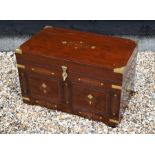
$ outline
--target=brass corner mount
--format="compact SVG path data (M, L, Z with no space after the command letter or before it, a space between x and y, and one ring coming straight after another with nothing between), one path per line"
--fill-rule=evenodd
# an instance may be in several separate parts
M114 68L113 71L115 73L123 74L124 70L125 70L125 66L118 68Z
M16 54L22 54L22 50L20 48L16 48L15 51Z

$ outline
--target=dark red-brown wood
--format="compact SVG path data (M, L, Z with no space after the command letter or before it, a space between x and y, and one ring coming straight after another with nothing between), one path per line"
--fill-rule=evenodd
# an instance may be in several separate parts
M130 40L84 32L59 28L45 28L23 44L20 47L22 54L16 53L17 63L24 66L18 68L22 93L23 99L26 103L44 106L48 108L55 109L103 122L111 126L116 126L120 120L120 104L121 90L112 88L112 85L116 85L121 86L122 82L122 74L114 73L113 69L121 67L126 65L128 60L136 46L135 42ZM62 77L62 66L67 66L67 77L65 82Z

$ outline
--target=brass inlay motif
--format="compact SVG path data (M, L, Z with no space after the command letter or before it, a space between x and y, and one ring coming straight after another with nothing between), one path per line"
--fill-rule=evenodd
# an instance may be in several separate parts
M17 64L17 67L20 68L25 69L26 68L25 65Z
M22 50L20 48L16 48L18 49L15 49L15 53L18 54L22 54Z
M114 68L113 72L114 70L114 73L118 73L123 74L124 70L125 70L125 66L118 68Z
M109 120L110 122L118 124L120 122L118 120L110 119Z
M46 94L47 92L47 90L43 90L43 93Z
M87 97L89 101L88 101L90 105L93 103L92 98L93 100L93 95L91 94L90 93Z
M87 96L89 100L93 99L93 98L92 94L90 94Z
M44 83L42 83L41 87L42 85L42 88L47 88L47 85Z
M30 98L26 97L23 97L22 95L22 99L28 101L30 101Z
M68 76L66 70L67 72L67 67L65 66L61 66L62 68L63 73L62 74L63 81L65 81L67 77Z
M67 41L62 41L62 44L67 44Z
M113 90L114 89L118 89L121 90L123 88L120 86L116 85L112 85Z

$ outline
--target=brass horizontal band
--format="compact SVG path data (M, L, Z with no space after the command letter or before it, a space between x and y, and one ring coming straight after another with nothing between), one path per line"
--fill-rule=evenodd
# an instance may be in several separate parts
M18 54L22 54L22 50L20 48L16 48L18 49L15 49L15 53Z
M108 120L113 123L118 124L120 122L118 120L110 119Z
M124 74L123 73L125 69L125 66L118 68L114 68L113 72L116 73Z
M30 98L26 97L23 97L22 95L22 99L28 101L30 101Z
M25 69L26 68L25 65L17 64L17 67L20 68Z
M116 85L112 85L113 90L114 89L118 89L121 90L123 88L120 86Z

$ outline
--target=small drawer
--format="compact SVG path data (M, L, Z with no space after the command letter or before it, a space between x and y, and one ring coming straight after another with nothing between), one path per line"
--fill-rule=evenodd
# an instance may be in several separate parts
M110 87L110 83L108 83L102 80L91 78L93 77L89 77L79 74L72 73L70 77L68 78L73 82L74 82L78 84L83 84L87 85L91 87L96 87L101 88L101 89L106 87Z
M55 68L48 69L36 66L28 66L28 70L31 72L43 75L44 77L44 75L49 76L52 78L57 78L61 76L60 70L59 70Z

